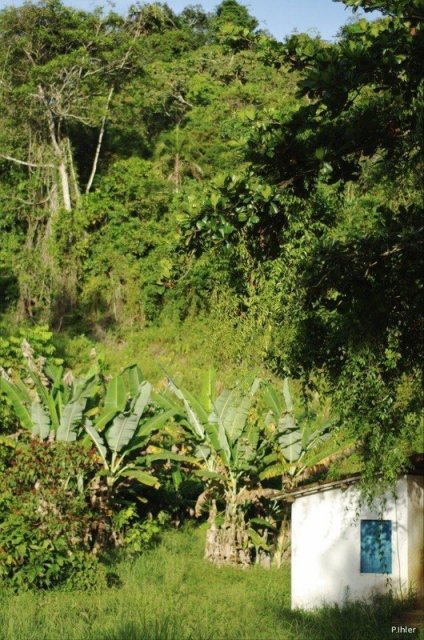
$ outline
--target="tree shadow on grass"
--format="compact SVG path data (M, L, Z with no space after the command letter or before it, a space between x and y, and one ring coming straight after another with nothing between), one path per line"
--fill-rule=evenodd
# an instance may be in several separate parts
M379 597L370 602L347 602L342 606L326 606L314 611L309 611L282 609L275 613L282 624L291 630L291 636L297 640L393 640L404 637L406 633L397 633L392 631L392 627L399 626L397 620L402 617L402 613L411 607L411 601L400 603L389 597ZM407 637L424 639L424 634L417 629L414 633L410 633Z
M133 622L125 622L118 625L117 628L105 633L96 640L212 640L212 636L209 638L199 637L191 634L184 630L180 624L172 622L169 618L164 618L163 620L145 621L139 623Z

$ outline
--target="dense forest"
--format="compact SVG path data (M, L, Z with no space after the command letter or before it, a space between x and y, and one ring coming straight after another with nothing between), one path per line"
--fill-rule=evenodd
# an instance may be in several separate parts
M168 384L189 413L195 400L181 389L200 393L205 370L216 369L221 390L239 383L254 394L254 377L267 381L268 409L288 420L292 411L287 379L296 393L296 405L327 419L331 442L350 453L350 469L360 470L370 486L379 478L394 480L413 452L422 450L422 272L424 49L422 0L343 0L344 4L365 12L379 10L381 17L371 22L364 17L345 25L334 42L298 32L280 42L260 28L254 16L237 0L223 0L211 14L194 5L177 15L165 3L135 4L125 17L113 12L75 10L58 0L40 0L0 11L0 361L4 388L0 416L3 437L16 433L23 414L14 410L13 386L29 367L41 398L45 392L43 365L48 362L54 400L59 408L57 372L61 366L77 375L94 368L105 381L130 365L129 380L133 411L145 390L140 371L160 390ZM199 405L187 423L199 448L208 434L207 408ZM115 440L101 443L92 427L86 427L107 468ZM273 402L272 387L283 389L287 412ZM55 465L61 450L43 453ZM124 384L119 376L113 378L118 398ZM162 399L162 411L178 411Z

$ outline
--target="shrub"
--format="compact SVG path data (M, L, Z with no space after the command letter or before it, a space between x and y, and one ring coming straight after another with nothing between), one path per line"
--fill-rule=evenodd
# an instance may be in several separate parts
M115 535L123 549L125 555L132 556L152 547L159 541L160 534L164 528L169 523L170 517L166 512L160 511L155 518L150 515L143 520L139 519L136 508L134 504L128 504L114 515L113 519L113 523Z
M50 363L56 365L61 364L61 360L55 357L55 348L52 342L53 334L46 325L39 325L31 327L22 327L13 331L9 331L0 325L0 358L1 368L7 371L13 370L20 374L27 373L28 363L23 353L22 345L25 341L30 343L34 356L34 360L39 363L43 363L47 357ZM4 396L0 394L0 433L11 433L16 427L16 420L9 400Z
M109 525L102 515L96 511L90 497L90 481L96 470L96 464L83 448L75 443L70 447L63 443L41 442L34 440L26 440L13 447L2 446L0 457L0 579L13 589L48 588L59 586L66 588L86 588L96 584L98 559L94 553L97 539Z

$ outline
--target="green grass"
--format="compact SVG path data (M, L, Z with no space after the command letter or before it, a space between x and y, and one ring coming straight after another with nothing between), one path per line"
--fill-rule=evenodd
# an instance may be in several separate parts
M121 581L121 586L87 593L27 593L15 596L3 594L0 598L0 639L5 640L382 640L398 637L391 634L390 628L397 610L389 601L383 600L371 606L355 603L342 608L325 608L316 613L291 612L290 604L289 571L287 567L280 570L215 568L202 560L204 528L180 532L168 532L159 546L133 562L121 563L113 567Z

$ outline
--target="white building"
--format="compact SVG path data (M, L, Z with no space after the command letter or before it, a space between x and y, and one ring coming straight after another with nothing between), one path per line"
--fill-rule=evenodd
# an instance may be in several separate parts
M292 515L292 608L314 608L325 604L341 604L346 600L364 599L375 593L385 593L391 588L396 595L406 595L410 587L424 597L423 553L424 541L423 512L424 487L422 475L404 475L397 482L395 496L389 491L371 507L361 504L357 476L338 482L314 485L300 489L293 494Z

